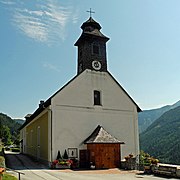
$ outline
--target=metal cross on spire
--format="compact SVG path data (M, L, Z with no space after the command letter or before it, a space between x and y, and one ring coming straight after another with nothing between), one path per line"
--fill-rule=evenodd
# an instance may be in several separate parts
M89 13L90 13L90 17L92 17L92 13L96 13L95 12L91 10L91 7L89 11L85 11Z

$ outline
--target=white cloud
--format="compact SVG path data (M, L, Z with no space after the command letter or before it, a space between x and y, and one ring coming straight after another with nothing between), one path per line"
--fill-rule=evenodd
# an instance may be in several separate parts
M27 16L20 13L16 13L14 16L14 24L16 24L18 29L22 31L27 36L34 39L38 41L44 42L47 41L48 36L47 27L43 22L39 21L39 19L34 17Z
M0 1L2 4L9 5L14 5L16 3L10 0L9 1L7 0L2 0Z
M72 21L74 24L77 23L77 22L79 18L78 13L79 15L79 10L77 9L76 9L74 14L73 12Z
M56 66L47 62L43 62L43 67L49 69L49 70L53 70L59 72L60 72L60 69Z
M35 0L34 5L35 6L29 5L28 1L24 4L22 0L18 0L19 3L16 3L15 8L13 5L13 9L11 5L13 1L7 0L7 3L5 0L1 0L0 2L8 5L13 14L12 17L12 21L14 26L21 32L28 37L40 42L51 44L65 39L67 35L66 27L69 22L76 23L78 18L76 9L74 14L73 10L74 11L72 7L70 6L63 6L56 0L47 0L45 1Z

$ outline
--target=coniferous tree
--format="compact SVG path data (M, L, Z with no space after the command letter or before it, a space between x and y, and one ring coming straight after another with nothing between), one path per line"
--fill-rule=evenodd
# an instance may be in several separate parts
M62 159L62 157L60 151L58 151L57 158L56 157L57 160Z
M68 159L68 155L66 149L63 156L63 159Z

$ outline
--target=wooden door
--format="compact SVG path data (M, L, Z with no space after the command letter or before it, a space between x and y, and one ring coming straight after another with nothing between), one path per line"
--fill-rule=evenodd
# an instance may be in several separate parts
M118 157L118 154L116 154L116 147L115 147L111 145L105 145L100 148L102 149L101 156L101 160L102 158L101 163L101 167L104 168L113 168L117 167L115 159Z
M89 150L80 150L80 167L83 168L89 168L90 163L89 160Z
M94 161L96 165L96 168L115 168L120 166L120 144L94 144L92 145L88 145L88 148L90 152L90 161Z

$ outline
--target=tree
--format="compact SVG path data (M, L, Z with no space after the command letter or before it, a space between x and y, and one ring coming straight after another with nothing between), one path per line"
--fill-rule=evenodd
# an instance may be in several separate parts
M2 140L5 145L10 145L11 143L11 135L9 127L8 127L4 125L3 124L2 133Z
M15 144L17 146L21 145L20 144L20 136L19 132L14 131L11 138L14 145Z
M63 156L63 159L68 159L68 155L66 150L66 148Z
M2 138L2 133L3 127L1 119L0 120L0 138Z
M60 151L58 151L57 158L56 157L57 160L62 159Z

